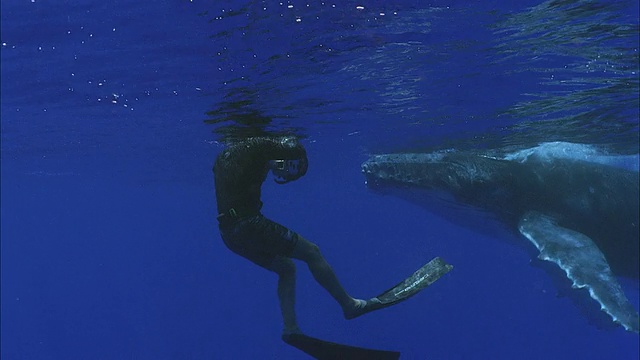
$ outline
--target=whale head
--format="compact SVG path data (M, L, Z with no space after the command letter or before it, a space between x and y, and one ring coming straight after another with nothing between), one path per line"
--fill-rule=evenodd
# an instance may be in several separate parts
M366 178L366 182L369 187L375 189L392 186L409 187L456 192L468 187L485 183L493 178L495 165L491 164L492 159L476 156L471 156L450 152L437 152L435 153L409 153L376 155L372 156L362 164L361 169Z

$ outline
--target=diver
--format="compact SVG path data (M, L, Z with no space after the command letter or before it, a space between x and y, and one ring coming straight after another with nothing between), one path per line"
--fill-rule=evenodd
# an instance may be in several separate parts
M290 229L268 219L262 215L261 187L270 170L274 176L277 184L285 184L298 179L307 173L308 162L305 149L295 137L255 137L240 141L226 148L217 158L213 168L217 203L219 228L224 243L230 250L260 266L279 275L277 290L284 326L283 335L301 333L297 323L294 306L295 302L295 284L296 268L293 259L304 261L315 279L340 305L346 319L352 319L371 311L385 307L378 298L363 300L354 298L347 293L340 283L334 272L321 253L317 245L309 241Z

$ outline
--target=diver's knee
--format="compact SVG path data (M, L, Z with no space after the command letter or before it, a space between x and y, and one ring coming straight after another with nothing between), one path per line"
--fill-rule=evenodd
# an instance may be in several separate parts
M295 264L291 259L287 258L280 258L271 265L271 270L276 273L280 276L293 276L296 272L296 268Z
M295 275L296 270L296 266L293 260L286 258L283 262L283 272L287 274L294 275Z
M303 238L300 238L291 256L296 259L302 260L308 263L323 259L319 247L315 244Z
M309 242L309 244L307 247L306 251L307 259L311 260L315 260L323 257L322 256L319 246L313 243Z

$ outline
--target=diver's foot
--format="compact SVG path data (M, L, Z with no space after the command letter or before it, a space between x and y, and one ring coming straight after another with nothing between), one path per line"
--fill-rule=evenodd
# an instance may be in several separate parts
M345 319L350 320L365 314L369 312L383 308L385 306L379 299L374 297L368 300L354 299L353 305L348 309L344 309L344 315Z

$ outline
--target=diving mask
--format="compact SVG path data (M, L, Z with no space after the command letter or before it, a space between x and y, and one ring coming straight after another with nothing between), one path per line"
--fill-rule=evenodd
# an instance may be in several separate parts
M284 184L288 182L296 180L301 177L304 173L302 168L303 166L302 161L297 159L292 159L290 160L273 160L269 161L269 165L272 172L275 177L274 181L280 184Z

